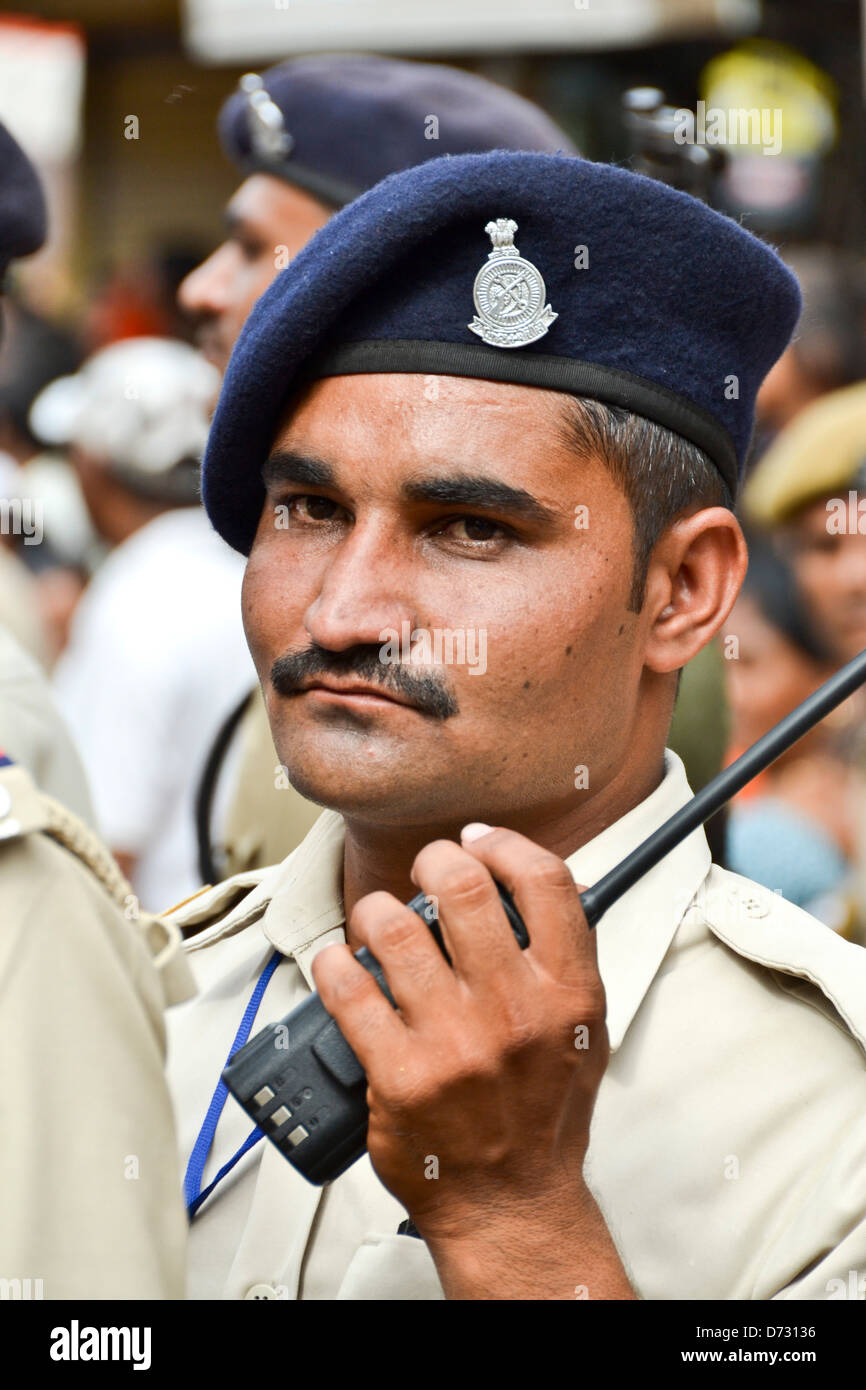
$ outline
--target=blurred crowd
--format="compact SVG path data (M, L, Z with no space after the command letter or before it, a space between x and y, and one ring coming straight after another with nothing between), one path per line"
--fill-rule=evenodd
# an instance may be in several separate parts
M241 559L213 534L198 501L198 467L223 369L248 311L278 270L274 246L294 254L334 210L319 197L256 172L241 183L227 210L228 235L200 265L192 254L157 255L150 266L121 265L105 277L78 325L49 323L14 289L7 299L0 355L0 492L5 510L0 543L0 621L50 680L71 739L68 751L13 749L61 799L100 829L145 906L157 912L193 892L202 879L288 854L316 814L302 799L280 801L279 828L267 824L279 769L261 714L253 719L255 677L240 622ZM829 245L783 243L779 248L801 283L805 306L797 336L762 386L748 478L739 507L752 556L745 588L712 653L684 680L672 737L696 789L735 758L866 644L866 266L855 255ZM857 695L745 789L712 828L715 858L813 912L836 931L866 944L866 696ZM230 829L245 765L249 792L233 844Z
M866 645L866 520L859 510L866 448L866 271L859 260L838 250L810 246L787 256L803 290L804 309L796 336L761 388L753 456L739 508L751 554L747 579L721 638L724 695L730 716L727 762L745 750ZM865 942L866 912L866 707L860 691L756 779L732 802L724 850L728 865L785 896L846 935Z

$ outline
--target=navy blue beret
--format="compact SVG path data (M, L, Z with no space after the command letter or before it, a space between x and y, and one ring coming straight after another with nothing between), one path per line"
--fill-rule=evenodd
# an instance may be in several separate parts
M452 67L364 55L318 55L286 61L261 75L249 74L222 108L217 126L224 150L244 173L263 171L286 179L334 207L345 205L388 175L439 156L505 149L577 153L567 135L540 109L508 89Z
M32 164L7 129L0 122L0 280L12 259L35 252L44 242L46 231L46 209L42 189Z
M333 217L261 296L240 334L227 370L203 464L203 498L214 526L233 547L248 554L265 498L260 473L292 393L308 379L349 373L410 372L474 377L548 388L619 405L668 427L705 450L735 493L749 445L757 387L790 338L801 307L798 283L773 250L736 224L686 194L623 169L566 156L496 152L435 160L391 177Z

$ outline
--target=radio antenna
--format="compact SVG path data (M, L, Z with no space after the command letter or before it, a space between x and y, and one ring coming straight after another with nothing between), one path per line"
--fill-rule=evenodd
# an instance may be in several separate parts
M581 894L581 902L590 927L594 927L606 910L696 828L704 823L732 797L826 716L866 682L866 654L865 650L844 666L733 763L710 782L610 872Z

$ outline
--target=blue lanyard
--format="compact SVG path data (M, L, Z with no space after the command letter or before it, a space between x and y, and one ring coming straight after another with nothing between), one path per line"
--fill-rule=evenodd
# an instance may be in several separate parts
M217 1185L237 1163L241 1157L266 1136L257 1125L243 1144L220 1170L205 1190L201 1192L201 1183L206 1162L212 1146L217 1126L228 1095L224 1082L220 1079L214 1092L189 1160L184 1181L184 1193L189 1221L193 1220L198 1210ZM253 1023L266 988L281 958L279 951L274 951L264 966L245 1011L227 1058L226 1064L248 1039Z

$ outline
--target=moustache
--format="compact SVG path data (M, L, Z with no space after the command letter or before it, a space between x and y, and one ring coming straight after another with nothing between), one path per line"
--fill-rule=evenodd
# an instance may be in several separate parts
M399 695L422 713L443 721L459 713L458 702L445 683L431 675L411 672L399 664L382 664L378 647L356 646L337 653L313 645L305 651L285 654L277 659L271 667L270 680L275 690L283 696L298 693L304 683L318 676L353 677Z
M205 353L210 350L215 354L226 358L230 355L231 345L224 342L219 323L219 315L206 310L184 312L184 320L188 331L199 351Z

